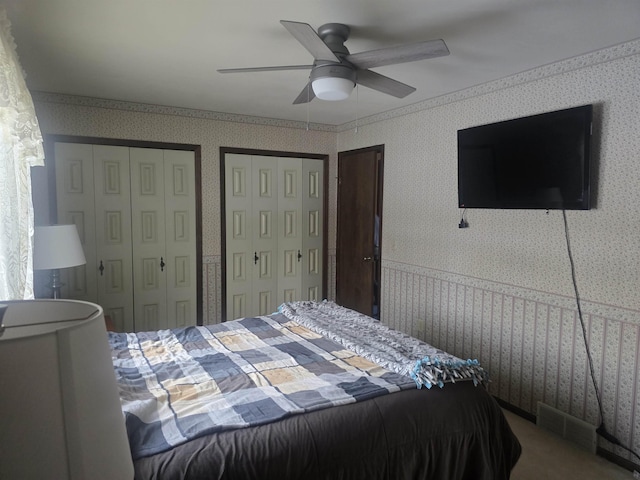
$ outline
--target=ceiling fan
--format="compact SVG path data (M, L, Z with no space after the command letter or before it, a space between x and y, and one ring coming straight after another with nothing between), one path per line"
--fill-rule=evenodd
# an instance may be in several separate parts
M291 21L281 20L280 23L314 56L314 63L310 65L300 65L218 69L220 73L258 72L288 70L311 69L309 82L292 104L308 103L315 97L324 100L343 100L349 96L356 83L399 98L403 98L416 90L415 88L370 70L370 68L403 63L449 55L449 51L443 39L425 41L351 54L343 43L349 38L350 29L347 25L336 23L328 23L319 27L317 33L309 24Z

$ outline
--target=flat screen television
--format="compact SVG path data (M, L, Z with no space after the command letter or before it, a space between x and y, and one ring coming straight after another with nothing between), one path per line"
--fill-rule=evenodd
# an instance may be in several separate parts
M458 130L458 196L460 208L531 209L552 209L585 210L590 208L590 149L592 126L592 104Z

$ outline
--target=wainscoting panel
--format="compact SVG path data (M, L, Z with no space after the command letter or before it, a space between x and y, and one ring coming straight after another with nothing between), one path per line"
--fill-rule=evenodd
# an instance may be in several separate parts
M464 359L477 358L490 374L489 392L493 395L535 415L538 400L597 426L600 422L596 397L589 370L576 299L390 261L382 261L382 322L391 327L408 333ZM581 307L596 378L603 405L605 425L623 444L639 451L640 444L640 312L581 300ZM630 460L627 452L600 439L600 446Z
M336 291L336 249L328 249L327 272L327 280L328 284L326 287L326 293L327 291L326 299L335 301Z
M203 303L203 324L205 325L221 323L222 319L221 305L222 291L221 255L207 256L203 258Z

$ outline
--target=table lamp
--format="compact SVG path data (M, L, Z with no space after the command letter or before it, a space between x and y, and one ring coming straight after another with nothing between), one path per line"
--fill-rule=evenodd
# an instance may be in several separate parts
M70 300L45 300L5 301L0 310L0 479L130 480L135 476L110 353L102 308L92 303Z
M76 226L72 224L66 225L36 226L34 236L34 257L33 264L35 270L51 270L51 280L52 298L57 299L61 298L60 288L64 285L60 280L59 269L73 267L85 264L86 261Z

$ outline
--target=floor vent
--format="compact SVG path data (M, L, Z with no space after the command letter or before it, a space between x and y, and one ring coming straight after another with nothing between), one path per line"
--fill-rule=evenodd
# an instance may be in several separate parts
M592 453L596 453L597 441L596 427L584 421L563 412L541 402L537 402L537 419L536 424L540 427L556 434L584 449Z

